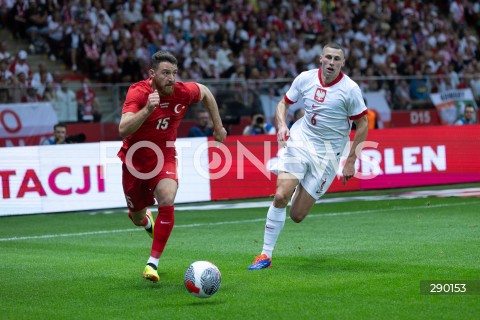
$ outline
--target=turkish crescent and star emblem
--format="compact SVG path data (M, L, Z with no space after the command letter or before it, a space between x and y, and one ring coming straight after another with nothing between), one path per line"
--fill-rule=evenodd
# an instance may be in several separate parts
M314 100L318 102L323 103L325 99L327 91L322 88L317 88L316 92L315 93Z
M181 104L177 104L173 109L176 114L178 114L182 112L186 107L186 106ZM169 107L169 103L167 102L163 103L161 103L160 102L159 107L163 109Z
M185 106L181 104L177 104L174 108L174 112L178 114L179 113L184 109L186 108Z

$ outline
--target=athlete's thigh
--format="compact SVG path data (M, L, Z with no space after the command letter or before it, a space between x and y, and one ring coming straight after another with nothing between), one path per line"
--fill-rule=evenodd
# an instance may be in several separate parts
M149 190L147 182L132 175L124 164L122 167L122 184L128 208L129 208L132 213L140 212L144 212L147 207L153 205L155 202L153 195L153 193Z
M301 181L308 169L308 164L310 160L308 153L301 149L297 147L287 147L283 152L279 152L279 156L277 164L278 171L280 172L279 177L280 179L281 172L286 172L294 176L297 180Z
M177 166L176 161L175 160L171 161L166 161L161 171L155 178L150 181L150 187L153 191L154 196L157 201L159 206L168 206L173 205L176 195L178 187Z
M160 180L155 187L154 192L155 197L159 205L173 205L176 195L178 188L178 184L176 180L168 178L163 178L165 179Z
M295 175L287 172L280 172L277 179L276 189L276 193L278 193L286 196L286 198L290 199L294 191L296 186L298 185L299 181Z

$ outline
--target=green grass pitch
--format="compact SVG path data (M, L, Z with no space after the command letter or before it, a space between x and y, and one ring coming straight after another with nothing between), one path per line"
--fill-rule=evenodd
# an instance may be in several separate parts
M123 209L109 214L70 213L9 217L0 218L0 319L290 319L478 319L480 314L480 295L420 295L420 280L480 280L480 198L432 198L398 199L317 204L305 221L297 225L288 219L277 244L271 269L248 272L247 267L261 250L266 208L177 211L174 230L159 265L160 282L153 284L140 277L149 254L151 239L139 228L135 228ZM222 274L222 286L216 295L208 299L200 299L188 294L183 283L184 272L192 261L209 260L218 266Z

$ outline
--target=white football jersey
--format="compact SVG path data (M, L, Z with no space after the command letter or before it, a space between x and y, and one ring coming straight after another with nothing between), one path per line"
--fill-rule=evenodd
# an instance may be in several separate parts
M349 136L352 120L359 118L367 113L367 109L359 86L349 77L341 72L335 80L326 86L321 79L321 69L313 69L302 73L296 77L291 86L285 95L285 101L291 105L302 98L305 110L305 116L294 124L290 130L290 139L298 141L307 141L315 145L315 149L322 149L326 141L333 147L335 152L342 152L346 144L349 140Z

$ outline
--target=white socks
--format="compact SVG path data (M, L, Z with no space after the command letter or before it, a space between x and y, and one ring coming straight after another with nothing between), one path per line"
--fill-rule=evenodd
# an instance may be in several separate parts
M272 203L268 210L265 228L264 239L264 243L263 247L262 254L266 254L270 259L272 256L272 252L277 241L279 235L285 223L286 217L286 208L275 208Z
M156 266L158 266L159 260L159 258L154 258L150 256L150 257L147 262L147 264L152 264Z
M143 227L148 230L149 229L152 227L152 223L151 223L150 219L147 218L147 222L148 221L146 225Z

